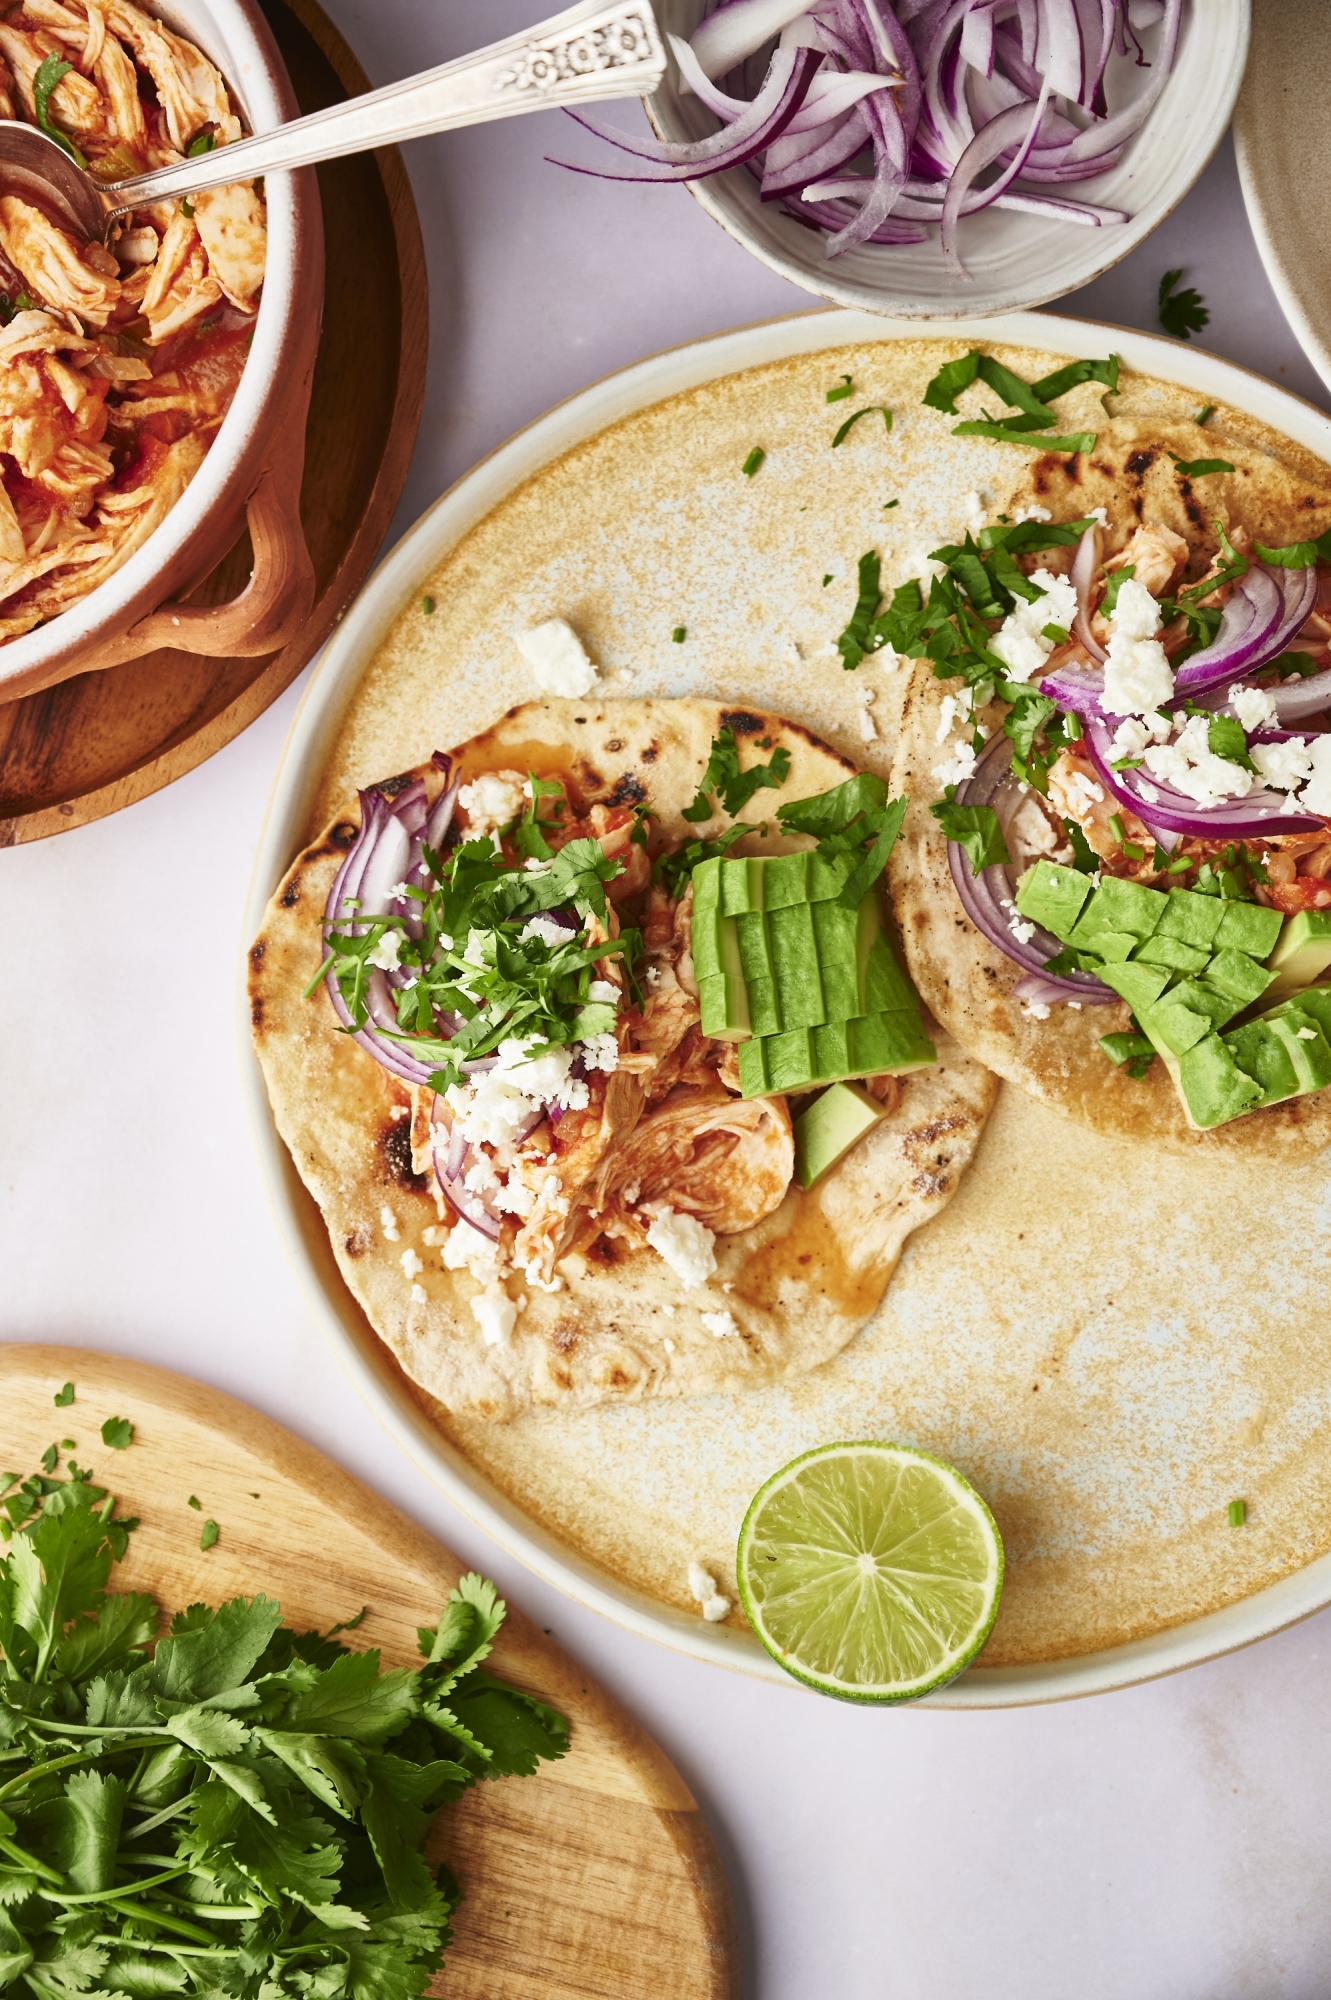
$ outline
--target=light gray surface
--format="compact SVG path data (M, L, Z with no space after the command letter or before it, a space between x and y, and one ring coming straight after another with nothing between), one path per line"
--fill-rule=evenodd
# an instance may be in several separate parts
M865 1713L703 1668L621 1633L536 1584L447 1505L376 1427L336 1370L276 1243L241 1114L232 1021L239 917L269 783L295 692L224 753L170 790L106 822L0 858L5 970L0 1009L0 1337L81 1342L175 1366L247 1399L331 1453L490 1574L635 1709L676 1759L703 1801L732 1872L752 2000L1180 2000L1323 2000L1331 1935L1331 1745L1325 1727L1329 1616L1190 1675L1088 1703L1002 1714ZM558 175L540 156L568 144L558 120L540 117L416 144L410 158L431 261L436 322L426 418L399 528L479 455L559 397L650 349L807 303L733 246L681 191L617 188ZM1184 206L1131 259L1063 308L1151 328L1159 273L1181 263L1212 306L1206 343L1327 407L1325 392L1283 322L1255 255L1227 145ZM436 15L409 0L334 10L378 84L536 19L539 6L468 0Z

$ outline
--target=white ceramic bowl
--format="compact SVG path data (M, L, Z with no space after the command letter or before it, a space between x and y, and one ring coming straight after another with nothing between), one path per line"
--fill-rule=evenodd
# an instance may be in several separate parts
M130 628L204 578L236 540L245 522L246 505L268 462L275 438L285 434L295 416L301 443L322 302L323 238L318 188L312 168L267 177L268 238L265 280L249 356L234 399L195 479L159 528L107 582L49 622L0 648L0 700L10 700L143 650L133 642ZM300 115L289 78L263 14L254 0L139 0L177 32L197 45L221 71L250 130L262 133Z
M1122 259L1168 215L1200 176L1228 125L1244 72L1249 38L1250 0L1187 0L1173 71L1159 101L1113 171L1064 189L1069 198L1128 210L1128 224L1092 228L991 209L962 221L958 245L970 278L960 278L945 265L935 232L922 245L866 245L829 260L825 237L759 197L758 181L747 166L688 184L697 201L736 241L790 281L837 304L909 318L984 316L1039 305L1083 286ZM694 94L683 95L673 60L666 79L646 107L658 136L671 141L694 141L720 128ZM704 13L702 0L655 0L661 28L688 39ZM1116 56L1108 74L1111 107L1125 103L1143 73ZM1149 51L1158 35L1143 37Z

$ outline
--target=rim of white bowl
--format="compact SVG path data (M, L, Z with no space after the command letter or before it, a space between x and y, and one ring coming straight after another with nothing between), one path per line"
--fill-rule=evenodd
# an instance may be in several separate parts
M699 1660L787 1686L795 1685L748 1631L713 1625L646 1596L571 1548L509 1500L436 1429L340 1278L321 1217L277 1130L250 1037L245 957L269 897L297 852L327 754L361 673L400 612L444 554L508 493L571 448L628 415L703 383L796 355L859 343L922 338L919 322L847 310L817 308L679 345L613 373L560 403L487 456L428 508L378 566L320 657L289 728L258 845L239 956L237 1025L243 1090L266 1190L281 1237L340 1363L379 1422L454 1504L543 1580L624 1628ZM917 1706L968 1710L1043 1704L1117 1690L1197 1665L1266 1638L1331 1604L1330 1553L1234 1604L1116 1648L1029 1666L974 1669ZM1331 462L1331 417L1259 375L1183 343L1100 322L1023 312L993 318L979 330L984 338L1085 359L1105 352L1107 334L1128 368L1186 385L1204 399L1229 402ZM977 324L968 318L932 324L928 335L975 339Z

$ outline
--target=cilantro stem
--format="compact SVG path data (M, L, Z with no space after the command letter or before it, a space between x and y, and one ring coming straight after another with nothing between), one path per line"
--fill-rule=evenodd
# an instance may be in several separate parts
M193 1863L175 1867L118 1889L68 1894L53 1890L49 1892L48 1899L69 1906L107 1902L123 1902L126 1897L136 1896L163 1883L193 1872Z
M307 999L311 998L315 990L324 979L337 961L337 954L330 952L321 965L303 992L302 998Z
M173 1916L153 1905L122 1898L115 1906L119 1912L172 1931L199 1944L208 1946L214 1950L219 1949L214 1937L199 1926ZM142 1941L135 1940L135 1949L142 1948Z
M44 1718L25 1716L24 1721L28 1727L49 1732L59 1736L85 1736L101 1738L116 1736L136 1736L141 1738L151 1730L153 1741L149 1744L141 1744L132 1747L158 1748L162 1738L170 1737L171 1731L149 1725L82 1725L51 1721ZM119 1745L120 1750L131 1746Z
M19 1866L32 1872L53 1883L60 1883L64 1880L63 1876L23 1848L17 1842L4 1838L0 1838L0 1850Z

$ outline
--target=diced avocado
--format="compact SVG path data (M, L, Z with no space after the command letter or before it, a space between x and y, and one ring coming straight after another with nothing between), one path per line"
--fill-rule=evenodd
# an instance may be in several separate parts
M1171 937L1198 948L1208 948L1213 944L1224 916L1225 905L1217 898L1200 895L1193 891L1176 888L1168 892L1167 907L1158 928L1158 935Z
M768 858L763 885L764 907L768 912L808 902L809 852L803 851Z
M1095 969L1099 963L1120 963L1125 961L1138 950L1139 942L1136 936L1126 932L1097 932L1080 956L1084 957L1090 969Z
M859 912L834 901L814 902L811 906L816 953L822 984L825 1020L830 1023L847 1021L863 1012L860 985L858 959Z
M1240 1070L1258 1084L1262 1094L1254 1103L1254 1109L1298 1094L1300 1087L1298 1075L1285 1044L1267 1022L1259 1020L1239 1027L1225 1034L1222 1039Z
M918 1013L913 1006L908 1009L871 1013L847 1024L852 1074L870 1075L892 1073L934 1064L937 1060L936 1048L925 1032Z
M1168 983L1168 974L1166 969L1143 965L1136 961L1119 964L1105 965L1099 974L1103 981L1122 997L1139 1017L1144 1009L1150 1007L1165 990Z
M766 1059L766 1051L770 1044L768 1039L755 1038L739 1045L738 1054L738 1067L742 1097L747 1098L767 1095L769 1088Z
M875 892L871 890L860 907L859 924L860 987L863 1013L913 1010L918 1006L917 996L911 983L899 964L888 940L881 930Z
M1286 918L1276 946L1267 959L1268 969L1276 974L1276 982L1270 990L1273 996L1280 997L1316 983L1331 964L1331 910L1306 910Z
M722 858L720 865L720 902L723 913L730 915L763 910L763 876L767 863L762 857Z
M691 949L697 976L704 977L739 968L727 961L722 934L734 935L734 920L723 917L720 906L719 859L699 866L694 875L695 888L691 925Z
M745 982L740 974L721 973L700 977L698 981L702 1032L705 1036L724 1041L744 1041L752 1034L750 1010Z
M721 857L712 857L699 864L692 872L693 908L695 919L700 910L720 907Z
M851 1053L849 1022L844 1020L811 1029L813 1060L813 1080L841 1079L850 1075L855 1067Z
M746 979L751 1032L754 1037L779 1034L784 1026L776 987L773 981L761 979Z
M1238 901L1222 901L1222 919L1214 940L1215 950L1233 949L1257 960L1267 960L1281 935L1284 921L1280 912L1257 904Z
M1078 946L1089 942L1095 933L1105 931L1130 933L1143 941L1154 933L1165 913L1168 899L1164 894L1137 883L1109 876L1103 876L1068 941Z
M1186 978L1179 981L1169 992L1168 999L1171 1004L1180 1004L1197 1013L1205 1015L1217 1030L1226 1025L1241 1009L1241 1004L1208 983L1206 978Z
M741 965L746 982L762 981L773 982L775 975L771 958L766 923L762 911L751 911L736 915L735 922Z
M806 902L768 910L766 916L769 943L781 1013L787 1030L821 1025L827 1017L814 928L813 907Z
M1066 940L1078 919L1092 887L1089 876L1072 868L1041 859L1027 874L1017 892L1016 906L1021 916L1049 931L1061 940Z
M1187 1050L1170 1067L1191 1122L1200 1129L1210 1129L1226 1122L1253 1108L1261 1094L1260 1086L1238 1068L1231 1052L1213 1032Z
M1240 949L1226 948L1216 951L1205 971L1204 983L1236 1001L1239 1009L1249 1005L1267 991L1275 976Z
M1304 1012L1320 1026L1327 1037L1331 1042L1331 986L1312 986L1301 991L1267 1010L1262 1019L1271 1020L1278 1014L1284 1014L1292 1008Z
M1316 1091L1331 1085L1331 1048L1316 1021L1309 1014L1291 1007L1270 1020L1271 1031L1279 1037L1290 1057L1299 1079L1301 1091Z
M1172 996L1137 1014L1141 1027L1159 1052L1166 1057L1178 1057L1214 1031L1208 1017L1177 1002Z
M1164 967L1170 970L1186 973L1200 972L1207 966L1210 956L1206 949L1191 945L1175 937L1161 935L1157 933L1138 947L1136 953L1137 962Z
M772 1092L798 1091L817 1079L811 1030L806 1027L787 1031L765 1040L767 1087Z
M815 850L808 855L808 898L813 903L835 900L853 873L862 856L858 851L841 853L825 857Z
M852 1083L838 1082L825 1091L794 1120L795 1177L806 1192L835 1165L887 1114L869 1093Z

